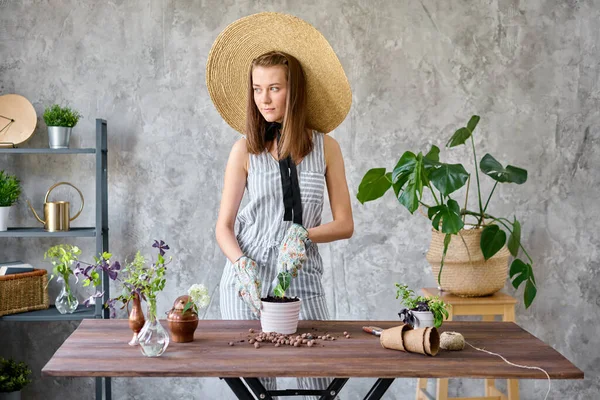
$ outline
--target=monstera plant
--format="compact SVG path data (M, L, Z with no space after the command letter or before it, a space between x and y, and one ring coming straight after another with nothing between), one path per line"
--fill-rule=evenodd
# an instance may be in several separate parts
M510 276L515 289L525 282L524 302L527 309L538 294L532 266L533 261L521 243L521 224L515 217L511 219L487 213L489 203L498 185L512 183L521 185L527 181L527 170L510 165L504 166L490 154L485 154L478 162L473 134L480 120L480 116L472 116L466 125L457 130L446 144L447 149L471 142L477 188L477 206L474 211L467 208L471 175L462 164L449 164L440 161L440 149L434 145L426 154L406 151L400 158L393 170L389 172L384 168L372 168L365 174L359 186L357 197L362 204L380 198L391 188L399 202L412 214L420 207L425 209L434 229L444 234L443 253L437 280L441 285L441 280L444 258L453 235L458 235L465 226L466 217L472 218L474 222L466 224L481 230L480 247L485 260L489 260L506 245L514 259L510 267ZM494 181L494 186L484 203L480 185L480 171ZM462 209L454 197L456 192L467 184L465 205ZM526 259L517 258L521 249ZM429 198L424 197L425 192L429 192Z

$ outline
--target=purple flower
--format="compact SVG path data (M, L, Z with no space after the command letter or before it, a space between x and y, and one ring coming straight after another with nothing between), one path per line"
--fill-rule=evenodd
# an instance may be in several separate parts
M160 240L160 242L157 240L155 240L153 245L151 247L158 248L161 256L164 256L165 252L165 250L169 250L170 249L168 245L162 240Z
M120 263L117 261L112 264L113 265L108 265L104 268L103 268L107 273L110 279L115 280L116 280L118 275L118 271L120 271L121 267Z
M92 295L85 300L83 304L87 307L88 307L95 304L97 298L101 298L104 294L104 291L100 292L99 291Z
M115 318L116 316L116 311L115 304L117 301L117 299L109 299L105 304L105 308L109 308L110 310L110 318Z

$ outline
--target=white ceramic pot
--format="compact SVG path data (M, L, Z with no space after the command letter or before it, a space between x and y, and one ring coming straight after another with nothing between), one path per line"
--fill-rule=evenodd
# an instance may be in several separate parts
M0 207L0 231L7 231L8 224L9 212L11 208L11 206L7 206L9 207Z
M294 334L297 330L299 316L302 300L297 301L281 303L262 301L261 318L260 317L262 332L274 332L282 334Z
M411 311L411 312L416 318L416 320L414 326L415 329L430 327L434 327L434 316L432 312L430 311Z

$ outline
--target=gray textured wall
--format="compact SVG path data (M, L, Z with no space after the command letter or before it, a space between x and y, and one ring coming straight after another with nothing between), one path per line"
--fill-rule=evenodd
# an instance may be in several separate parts
M166 290L159 300L159 312L167 310L174 298L196 282L209 284L214 298L203 318L218 318L218 284L224 259L213 237L227 155L238 135L221 120L211 103L204 84L204 66L212 42L226 25L245 15L267 10L289 12L309 21L328 38L343 64L353 89L353 107L347 119L334 134L344 153L356 224L354 238L321 247L326 267L325 280L330 308L334 319L394 319L397 311L393 282L405 282L416 288L435 284L424 257L429 241L428 222L420 216L411 216L392 197L362 206L353 197L364 172L377 165L391 168L404 150L424 150L434 143L441 147L456 128L476 112L483 117L475 139L481 156L488 151L504 162L529 169L529 181L521 187L502 187L491 206L494 213L515 213L523 220L524 241L534 259L539 295L532 308L517 307L517 323L571 359L586 375L585 381L553 381L551 399L594 399L600 388L600 336L596 333L600 311L598 230L600 226L599 186L600 94L600 3L590 0L388 1L345 0L319 1L108 1L104 2L0 0L0 94L17 93L27 96L41 116L44 107L54 102L69 102L86 116L74 130L73 147L94 145L94 118L106 118L109 130L109 220L112 252L120 256L131 256L138 247L150 251L151 238L164 238L176 252ZM93 398L93 380L40 378L39 370L76 325L61 323L0 323L0 355L21 357L34 367L36 382L25 390L25 398ZM25 198L33 199L39 211L46 188L61 178L79 185L90 202L76 226L93 224L93 157L51 157L42 156L0 157L0 166L22 176ZM113 390L116 399L161 398L232 398L223 382L216 379L116 379ZM43 250L59 241L27 239L0 239L0 259L22 258L42 266ZM450 385L451 395L483 395L482 380L453 380ZM397 379L386 398L414 399L415 379ZM548 383L544 381L521 381L521 399L542 398ZM372 379L349 383L344 399L361 399ZM13 225L34 225L23 201L12 216ZM41 118L29 146L46 146L45 126ZM468 162L466 148L442 153L445 160ZM94 241L83 239L74 241L90 255Z

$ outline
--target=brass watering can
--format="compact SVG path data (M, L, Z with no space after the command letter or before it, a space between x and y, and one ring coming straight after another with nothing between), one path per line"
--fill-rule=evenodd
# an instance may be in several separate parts
M27 201L31 210L38 221L44 224L44 229L49 232L62 231L70 231L70 222L76 219L82 212L84 205L84 198L80 190L73 185L67 182L59 182L51 187L46 194L44 201L44 221L39 217L29 201ZM81 207L74 217L70 218L70 203L66 201L62 201L48 202L48 198L52 190L61 185L67 185L72 187L79 193L81 200Z

